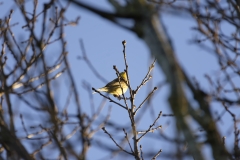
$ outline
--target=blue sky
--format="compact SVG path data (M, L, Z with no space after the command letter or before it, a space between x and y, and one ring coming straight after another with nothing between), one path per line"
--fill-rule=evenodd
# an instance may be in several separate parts
M110 22L86 10L70 6L67 12L66 17L70 20L74 20L77 16L81 16L79 25L74 27L70 26L65 28L65 36L67 40L67 49L69 53L69 58L70 66L73 72L75 80L84 112L91 114L89 94L90 90L84 89L83 82L87 82L91 86L98 89L106 84L96 77L91 71L84 61L78 58L82 53L79 42L82 38L88 58L100 74L109 82L116 77L113 65L116 65L119 71L123 71L125 66L122 51L123 49L121 41L127 40L126 53L129 66L130 81L133 88L139 85L142 79L147 72L150 64L153 60L146 45L134 34L121 28ZM200 48L188 42L197 34L191 29L194 25L190 18L184 17L179 18L168 14L162 14L162 18L173 43L176 55L181 65L190 77L195 77L199 81L202 88L209 91L209 85L204 77L204 74L214 75L218 73L217 60L213 55L204 51ZM147 129L149 125L153 122L153 117L158 115L161 110L165 115L171 113L167 102L168 94L168 86L164 86L157 91L150 104L143 107L148 107L144 113L139 112L143 118L138 125L139 130ZM163 75L159 66L156 64L152 74L153 78L149 83L142 88L136 97L136 105L140 104L153 87L164 81ZM110 120L121 125L129 125L129 118L125 110L107 101L106 106L102 112L102 116L106 115L109 107L112 107ZM161 148L165 151L170 151L174 145L165 142L164 140L156 143L154 139L148 138L144 138L141 143L145 151L158 150ZM68 87L68 81L63 75L56 83L58 87L54 95L60 107L66 97L66 91ZM158 124L163 126L164 133L174 137L174 118L170 117L161 117ZM22 28L23 23L18 8L13 15L12 23L21 22L14 29L16 37L24 36ZM109 154L95 147L89 150L88 159L91 160L99 159ZM0 8L2 14L7 15L11 9L16 7L9 1L4 1ZM92 0L88 2L98 7L104 8L108 10L112 10L106 1L101 0L97 3ZM108 137L101 129L97 134L97 138L115 146ZM59 48L56 44L53 47L46 50L50 58L54 58L54 52L58 52ZM103 98L99 94L94 94L93 98L96 108ZM232 119L226 115L224 123L220 125L223 130L227 129L226 124ZM115 136L125 136L121 131L120 133L114 133ZM219 106L213 103L213 108L219 111ZM69 113L75 113L77 110L69 108ZM24 112L24 104L22 109L18 112ZM43 4L39 3L39 11ZM32 2L27 2L30 8ZM208 157L211 155L207 154L204 156ZM206 153L210 152L205 149ZM127 91L126 95L130 95ZM163 159L160 155L159 159ZM193 128L197 126L193 125Z

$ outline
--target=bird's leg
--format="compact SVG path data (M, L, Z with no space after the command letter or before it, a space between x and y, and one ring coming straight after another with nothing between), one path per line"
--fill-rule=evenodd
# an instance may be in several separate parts
M114 94L113 96L117 98L118 98L119 101L123 98L119 95Z

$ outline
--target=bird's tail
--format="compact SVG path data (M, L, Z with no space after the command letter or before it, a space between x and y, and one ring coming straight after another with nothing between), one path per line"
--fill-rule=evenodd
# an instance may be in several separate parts
M97 89L96 90L100 92L105 92L109 90L105 87ZM94 91L92 94L98 93Z

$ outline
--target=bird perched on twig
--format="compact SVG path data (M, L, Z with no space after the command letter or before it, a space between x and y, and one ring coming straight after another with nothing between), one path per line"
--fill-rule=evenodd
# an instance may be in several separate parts
M115 79L107 84L105 85L107 86L97 89L97 91L102 92L106 92L113 95L115 97L119 97L126 92L128 88L127 81L127 77L126 72L121 72L120 75L120 77ZM95 93L97 92L93 92L93 94ZM119 82L120 80L120 84Z

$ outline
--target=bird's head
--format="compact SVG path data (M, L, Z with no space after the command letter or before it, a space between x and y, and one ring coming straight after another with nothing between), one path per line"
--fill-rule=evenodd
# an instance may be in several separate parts
M125 71L120 73L120 77L124 79L126 82L127 80L127 75Z

